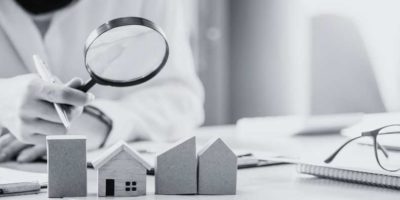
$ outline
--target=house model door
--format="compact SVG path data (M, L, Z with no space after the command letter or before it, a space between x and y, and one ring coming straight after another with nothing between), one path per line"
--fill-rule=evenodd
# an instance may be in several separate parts
M106 196L114 196L115 184L115 183L114 179L106 179Z

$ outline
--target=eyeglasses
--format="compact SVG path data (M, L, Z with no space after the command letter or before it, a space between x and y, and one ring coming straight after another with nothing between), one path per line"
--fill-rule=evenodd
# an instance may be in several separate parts
M372 137L373 141L374 152L376 160L379 166L383 169L390 172L396 172L400 170L400 124L396 124L392 125L385 126L371 131L362 132L360 136L351 139L346 142L342 145L331 155L323 162L327 163L331 163L342 149L352 142L361 138L368 137ZM386 145L389 144L397 144L397 147L393 145Z

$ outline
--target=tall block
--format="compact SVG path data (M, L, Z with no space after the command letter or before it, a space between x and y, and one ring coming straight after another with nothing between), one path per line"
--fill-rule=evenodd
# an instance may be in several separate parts
M237 157L234 153L219 137L215 139L210 141L199 151L198 156L198 194L213 195L232 195L236 194L237 172Z
M87 182L86 159L86 137L77 135L55 135L55 136L46 136L47 144L47 157L48 161L47 165L48 173L48 197L52 198L69 197L79 197L87 195Z
M156 159L155 172L155 194L164 194L168 195L177 194L197 194L197 167L196 146L196 142L195 137L189 137L191 138L181 140L174 145L169 149L162 153L158 155Z

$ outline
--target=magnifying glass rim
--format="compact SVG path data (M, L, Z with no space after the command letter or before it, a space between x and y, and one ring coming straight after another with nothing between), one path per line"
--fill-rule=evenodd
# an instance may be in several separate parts
M138 17L124 17L122 18L117 18L103 24L96 29L92 31L89 35L85 45L84 52L84 56L85 66L92 79L94 79L96 83L103 85L123 87L141 84L151 79L160 72L165 65L168 59L169 55L169 46L165 35L161 28L151 21L144 18ZM162 37L166 46L163 60L161 62L157 68L145 75L125 81L108 79L100 76L95 73L90 67L86 59L88 51L91 46L96 40L98 38L103 34L115 28L129 25L137 25L144 26L153 30L159 33Z

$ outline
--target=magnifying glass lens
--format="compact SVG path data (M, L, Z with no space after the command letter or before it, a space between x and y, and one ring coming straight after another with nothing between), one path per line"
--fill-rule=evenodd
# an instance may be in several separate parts
M128 25L114 28L100 35L91 45L86 54L86 65L90 68L91 72L100 77L112 81L117 81L121 82L134 80L145 76L157 69L162 62L165 56L165 52L167 47L163 37L156 31L148 27L136 25Z

